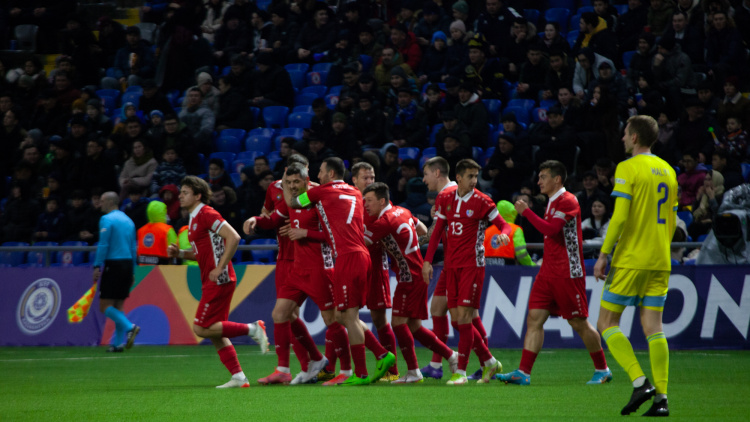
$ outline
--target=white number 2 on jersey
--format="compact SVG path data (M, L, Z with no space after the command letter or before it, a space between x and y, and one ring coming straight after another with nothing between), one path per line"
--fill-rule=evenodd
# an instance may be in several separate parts
M450 234L458 236L462 235L462 230L463 226L462 223L458 222L451 222L452 233Z
M397 229L397 234L400 234L404 230L409 230L409 240L404 254L407 255L414 252L418 251L418 246L412 246L415 238L415 234L413 228L413 220L409 219L409 224L403 222Z
M346 224L351 224L353 217L356 205L357 198L355 196L349 195L345 195L341 194L343 195L339 195L339 199L352 201L351 202L351 208L347 219Z

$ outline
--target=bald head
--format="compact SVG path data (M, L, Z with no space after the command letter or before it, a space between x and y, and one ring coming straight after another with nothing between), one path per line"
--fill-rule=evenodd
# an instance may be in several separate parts
M101 198L101 202L102 212L106 213L110 212L119 208L119 196L116 192L109 191L102 194Z

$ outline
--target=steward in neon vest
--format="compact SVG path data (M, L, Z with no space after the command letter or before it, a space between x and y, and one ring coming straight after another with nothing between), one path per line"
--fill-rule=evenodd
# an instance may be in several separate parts
M166 224L167 210L167 206L163 202L157 201L151 201L148 206L147 211L149 223L141 227L137 232L137 261L139 265L150 265L169 264L173 261L169 258L167 251L169 244L177 242L177 236L172 226Z
M508 201L502 200L497 203L497 208L500 214L511 227L510 242L503 247L498 240L500 232L493 224L486 230L484 244L486 261L487 265L516 265L535 266L526 249L526 244L523 231L519 226L512 223L517 218L517 213L513 205Z

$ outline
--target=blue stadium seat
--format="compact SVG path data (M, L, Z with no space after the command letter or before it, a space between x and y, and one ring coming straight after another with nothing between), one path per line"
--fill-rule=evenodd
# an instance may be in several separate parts
M485 167L494 153L496 149L496 147L492 146L493 147L488 147L484 154L483 160L480 164Z
M565 8L571 10L575 10L577 6L577 0L548 0L548 8Z
M269 166L273 169L277 163L281 160L281 157L279 151L272 151L266 156L269 162Z
M143 93L143 89L141 86L137 85L133 85L127 87L125 92L127 93L132 92L136 92L141 94Z
M67 251L63 250L58 252L57 251L56 262L57 263L64 267L71 266L75 266L85 263L85 258L86 252L82 251ZM79 241L66 241L61 244L61 246L88 246L87 242Z
M303 93L301 94L296 96L295 99L295 106L311 106L312 104L315 99L319 98L316 94L312 93Z
M297 128L310 129L311 125L314 114L312 113L293 113L289 115L288 122L288 127L293 127Z
M240 140L244 139L247 133L246 130L242 129L228 128L229 129L225 129L221 132L219 137L230 136L230 137L234 137Z
M482 101L486 108L488 113L490 123L496 125L500 123L501 111L502 104L500 100L494 99L484 99Z
M96 90L96 93L99 97L104 96L119 98L120 94L121 94L120 90L116 89L98 89L100 90Z
M571 9L567 8L556 8L548 8L544 16L546 22L558 22L560 26L560 33L566 33L568 28L568 21L570 14Z
M750 182L750 163L742 163L741 166L742 175L744 179L746 182Z
M572 48L575 44L579 35L580 32L577 30L573 30L569 31L566 37L568 43L571 47Z
M330 87L328 91L328 95L329 94L340 96L341 91L343 87L343 85L335 85L337 86Z
M236 188L239 188L242 184L242 182L241 177L239 173L233 172L234 173L230 173L230 177Z
M428 159L436 156L436 148L434 147L426 147L428 148L424 148L422 152L422 157L427 157Z
M259 152L265 154L269 153L272 149L272 140L270 136L260 135L249 135L245 140L245 148L246 152Z
M436 135L439 131L444 125L442 123L438 123L433 126L430 133L429 138L429 144L430 146L434 146L436 141Z
M307 86L320 85L326 85L328 74L328 72L322 71L307 72Z
M259 122L261 114L261 109L256 107L250 107L250 111L253 117L253 122L254 120L255 124L259 124L261 122Z
M289 63L284 66L284 68L288 71L299 71L305 73L309 72L309 64L305 63Z
M106 115L110 115L119 107L119 103L117 97L112 96L100 95L100 100L105 109Z
M309 86L302 89L301 94L313 94L318 98L322 98L326 95L327 89L327 87L323 85L315 85L313 86Z
M372 57L371 57L367 55L360 55L360 60L359 60L362 65L362 73L368 73L372 66L373 62Z
M420 149L415 147L406 147L402 148L399 148L399 161L402 161L406 159L413 159L417 160L420 155Z
M315 63L312 68L313 73L314 72L330 72L332 67L334 67L332 63L325 62L327 63Z
M225 170L230 171L229 166L235 159L236 154L231 152L212 152L209 157L209 161L214 158L219 158L224 160L225 164Z
M270 128L256 128L249 131L248 136L262 136L273 137L275 133L275 130Z
M245 167L254 165L254 158L250 159L251 158L246 158L238 158L234 160L231 164L230 174L237 173L237 174L241 173L244 168ZM250 152L252 153L262 155L254 151Z
M422 169L424 168L425 164L431 157L428 157L423 155L419 160L419 168Z
M241 140L236 137L222 134L215 142L215 151L221 152L225 152L240 153L242 145Z
M582 14L588 12L594 12L594 7L589 5L585 5L587 6L582 6L577 9L576 13L578 14Z
M480 162L484 154L483 149L479 147L472 147L472 157L476 162Z
M541 108L536 108L532 109L531 114L533 122L545 122L548 120L547 115L547 109L543 108L539 107Z
M543 108L547 109L547 110L558 103L559 102L555 99L556 100L541 100L540 103L540 107Z
M182 110L182 107L175 107L173 108L175 115L179 116Z
M289 70L288 73L290 77L293 87L297 89L303 89L306 84L306 73L301 71L295 70Z
M593 275L593 268L596 263L597 260L595 259L585 259L584 261L584 265L587 270L587 272L591 272Z
M580 13L576 13L571 16L570 17L568 21L568 29L569 29L568 33L575 31L576 31L577 33L580 28L580 21L581 15ZM565 35L564 33L560 35Z
M530 114L529 110L523 107L508 106L504 109L504 113L513 112L515 115L518 122L526 125L527 127L531 122Z
M299 112L308 113L313 113L312 106L310 105L297 105L293 108L292 112L295 113L301 113Z
M488 138L487 145L496 145L499 133L502 130L503 126L502 124L498 124L497 128L490 124L489 127L490 125L488 132Z
M142 95L142 93L136 92L127 92L122 95L121 102L123 104L128 103L128 102L132 103L137 107L139 106L140 98Z
M614 6L618 13L618 15L622 15L628 12L629 8L627 4L622 4L620 5L614 5Z
M250 161L250 165L254 164L255 157L263 156L267 155L264 152L255 150L247 150L249 151L244 151L238 154L235 158L235 162L239 160L243 160Z
M254 260L263 262L270 263L276 262L277 252L276 250L252 250L252 255ZM250 245L278 245L276 239L255 239L250 242Z
M281 128L285 127L287 116L289 112L289 108L282 106L268 106L263 109L263 118L266 127L271 128Z
M705 239L706 239L708 235L706 234L705 234L698 236L698 237L696 241L701 242L705 241Z
M222 67L221 76L225 76L229 74L231 71L231 66L225 66L223 69Z
M530 111L535 107L535 101L530 99L511 99L510 101L509 99L507 106L510 107L521 107L526 109Z
M337 95L329 94L331 95L326 95L325 99L327 107L331 110L335 110L336 106L337 105L339 100L339 96Z
M234 264L235 264L242 261L242 256L244 251L237 249L237 250L232 258L233 265ZM240 238L240 240L238 244L238 246L246 244L246 240L244 238ZM235 181L235 183L238 188L241 184L241 181L238 185Z
M690 226L690 225L693 221L693 216L692 212L688 211L678 211L677 214L678 217L685 222L686 226Z
M630 61L631 63L632 59L636 53L636 51L627 51L623 53L622 58L623 64L625 69L629 69Z
M537 27L538 23L540 15L540 11L535 9L523 9L523 13L522 14L528 21L532 23Z
M47 252L41 251L31 251L27 253L25 265L29 267L44 267L46 264L46 256ZM58 242L47 241L35 242L33 246L59 246ZM54 263L57 254L53 252L49 252L50 260L50 264Z
M27 252L0 252L0 267L16 267L22 265L25 261L26 256ZM1 246L29 246L29 243L25 242L4 242Z

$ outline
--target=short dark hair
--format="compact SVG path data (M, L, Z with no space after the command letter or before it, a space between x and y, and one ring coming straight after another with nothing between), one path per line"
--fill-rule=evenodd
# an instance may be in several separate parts
M389 188L387 184L380 182L375 182L367 187L363 192L363 196L370 192L374 192L377 199L385 199L387 204L390 200Z
M326 166L327 170L334 172L334 176L338 179L343 178L345 171L345 167L344 163L342 159L337 157L330 157L323 160L323 162Z
M231 78L227 75L226 75L219 78L219 81L224 83L226 85L232 86L232 82Z
M263 155L255 157L254 161L257 162L259 160L265 161L265 162L267 165L270 164L268 158L265 156L261 156Z
M359 177L359 172L362 170L372 170L374 173L374 167L370 164L369 163L364 161L360 161L352 166L351 170L351 174L352 178L357 177Z
M188 93L193 92L197 92L199 93L201 97L203 97L203 93L200 89L200 88L194 86L188 90Z
M325 100L326 99L321 98L317 98L312 101L311 106L313 109L327 107Z
M450 165L446 159L440 156L436 156L429 159L424 164L423 168L428 167L432 170L439 170L442 176L448 176L450 169Z
M299 175L302 179L306 179L309 175L308 170L306 166L300 163L291 163L287 168L285 172L286 176Z
M288 146L288 147L292 148L293 146L297 141L297 139L292 137L285 137L281 139L281 143L283 144L287 144Z
M179 119L178 116L174 113L168 113L164 115L164 120L165 122L169 120L177 120L179 123Z
M291 165L295 163L297 163L301 164L306 167L309 165L309 160L304 156L300 154L291 154L287 159L287 165Z
M127 125L133 123L137 123L140 125L141 125L141 121L140 120L137 116L133 116L128 118L124 121L125 125Z
M219 158L211 158L209 162L209 166L210 164L214 164L216 165L222 169L225 169L225 163L223 159Z
M456 175L463 175L465 171L473 169L481 170L481 166L472 159L461 159L456 165Z
M201 202L205 204L209 203L211 196L211 189L208 183L204 180L196 176L188 175L182 179L181 184L180 182L181 187L188 187L192 190L194 195L201 195Z
M658 124L653 117L646 115L638 115L634 116L631 116L627 121L631 134L637 134L637 141L639 145L650 148L658 139L658 130L659 132Z
M581 16L581 20L583 20L585 24L590 25L595 27L597 26L599 17L598 16L595 12L584 12Z
M555 160L548 160L541 163L539 167L540 172L545 169L549 170L550 174L554 177L561 176L561 183L564 184L567 179L567 171L563 163L559 161Z

